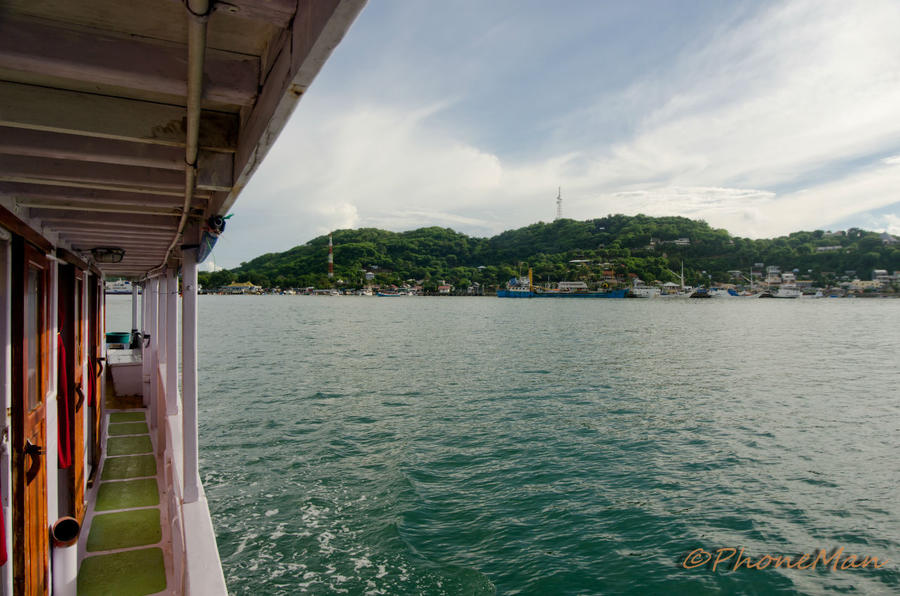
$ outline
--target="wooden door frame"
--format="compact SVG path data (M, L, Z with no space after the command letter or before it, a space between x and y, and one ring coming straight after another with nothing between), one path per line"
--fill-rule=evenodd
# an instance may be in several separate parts
M89 364L89 382L94 383L94 402L93 409L89 408L89 424L91 428L90 460L92 466L88 486L92 485L98 469L101 455L100 424L102 413L102 386L105 375L105 358L103 354L104 342L102 337L101 319L103 315L104 284L102 279L95 274L92 278L93 282L88 285L88 294L87 301L88 307L87 328Z
M50 377L50 294L52 290L50 276L50 263L45 254L24 241L21 236L14 236L12 242L11 311L12 352L11 451L12 460L13 576L15 594L47 593L49 589L49 528L47 506L46 402ZM26 343L24 314L25 306L26 272L32 262L43 270L42 327L39 331L39 352L40 364L38 389L41 405L28 412L25 392L27 371L25 364ZM33 586L26 583L26 564L35 565L35 561L26 561L26 531L34 524L38 525L36 535L41 554L41 584ZM26 459L30 469L39 464L38 474L43 474L44 480L36 511L37 519L26 519L27 506L34 503L26 503L26 486L25 471ZM42 455L29 455L25 453L26 429L43 422L43 439L39 447L44 450Z
M66 367L66 378L69 385L69 412L63 412L71 422L70 434L71 464L60 477L61 483L67 489L60 492L60 513L72 516L82 523L86 512L84 473L86 465L84 456L85 444L85 415L87 389L83 375L85 356L89 353L84 347L86 332L85 302L86 272L77 266L70 264L60 265L58 279L58 309L62 316L61 335L65 348L67 361L58 365ZM58 416L58 423L62 424L62 417Z

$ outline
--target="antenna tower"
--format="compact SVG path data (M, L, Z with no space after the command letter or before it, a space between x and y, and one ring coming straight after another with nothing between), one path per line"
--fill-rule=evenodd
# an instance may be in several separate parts
M333 269L333 249L332 236L333 235L329 234L328 257L328 278L332 280L334 276Z
M558 220L562 218L562 207L561 186L558 190L558 195L556 199L557 207L555 220Z

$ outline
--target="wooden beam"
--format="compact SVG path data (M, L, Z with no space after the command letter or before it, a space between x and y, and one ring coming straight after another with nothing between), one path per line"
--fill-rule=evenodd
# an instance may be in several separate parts
M238 17L245 19L263 21L284 29L293 17L296 10L297 0L267 0L263 2L256 0L229 0L225 2L217 2L213 4L213 10L217 12Z
M115 165L100 163L85 163L68 160L35 158L15 155L0 155L0 180L40 184L44 182L65 183L75 183L82 187L113 188L127 189L133 187L148 190L164 190L178 192L184 188L184 174L176 171L141 167Z
M365 4L365 0L309 0L300 2L292 24L291 43L285 43L269 71L259 97L242 127L240 140L235 157L235 180L233 189L221 199L214 199L207 210L210 215L227 213L242 190L279 135L299 100L332 52L341 40Z
M165 215L180 214L183 203L181 196L156 195L152 194L90 189L70 188L59 186L0 182L0 196L10 196L18 205L40 208L49 208L130 213L141 213ZM196 198L192 203L192 211L201 216L205 199Z
M160 231L150 232L149 233L145 230L131 230L127 232L134 235L133 240L127 241L128 236L123 233L123 229L119 228L102 230L86 228L68 227L59 227L53 226L55 231L67 237L89 238L95 240L104 240L113 245L116 245L123 242L142 245L142 243L155 244L155 243L162 244L168 241L171 241L174 231L170 233ZM111 241L114 237L116 241Z
M70 251L60 247L56 249L57 257L70 264L83 270L87 270L90 268L87 262L86 262L81 258Z
M185 143L186 115L184 108L176 106L5 82L0 82L0 125L13 127L75 134L87 136L183 147ZM222 151L234 151L238 132L238 120L236 116L220 112L203 111L200 123L200 148Z
M187 24L188 20L183 2L176 0L165 2L158 0L93 0L89 2L74 2L70 0L3 0L4 19L11 15L19 15L38 20L71 24L78 28L100 29L125 36L164 40L183 45L187 37ZM228 50L249 55L260 55L266 38L277 31L278 26L264 21L236 17L223 10L214 11L209 19L208 48ZM245 4L282 4L284 0L250 0Z
M12 71L33 72L64 79L87 80L97 84L186 97L186 46L134 37L125 38L50 26L42 23L24 20L2 19L0 23L0 67ZM247 105L254 101L258 84L259 59L255 56L208 50L204 66L203 98L225 104Z
M46 253L50 253L53 249L53 245L40 234L12 212L0 205L0 226L14 234L20 236Z
M94 162L184 171L184 150L178 147L173 147L40 131L2 127L0 131L0 154Z
M179 217L152 215L131 215L84 212L73 212L62 210L41 210L40 215L41 222L59 221L71 224L90 224L98 226L126 226L138 228L173 230L177 228ZM37 213L32 215L37 218Z
M185 154L181 148L105 139L6 127L0 127L0 154L85 162L94 162L183 172ZM213 190L230 190L233 173L233 156L229 153L201 150L199 154L198 188Z
M84 188L73 182L65 182L45 181L41 183L0 181L0 197L5 194L17 197L32 196L42 196L62 198L111 200L126 203L154 205L158 203L183 205L183 192L178 192L155 189L129 188L114 187L106 188L102 187ZM214 194L210 191L194 191L192 206L196 207L203 202L208 200Z
M153 268L159 264L159 259L164 256L162 254L155 258L130 259L127 254L121 263L104 263L98 265L106 272L111 272L121 274L121 272L133 272L143 274L144 272Z
M123 213L157 215L180 215L181 205L166 207L147 207L124 205L112 203L73 202L73 201L25 198L18 200L17 204L34 209L70 210L79 211L92 211L110 213ZM202 210L196 210L195 214L202 215Z

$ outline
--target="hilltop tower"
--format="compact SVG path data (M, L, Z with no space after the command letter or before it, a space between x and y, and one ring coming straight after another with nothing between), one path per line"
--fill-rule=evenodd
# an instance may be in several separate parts
M334 276L333 267L333 247L332 236L333 235L329 234L328 257L327 261L328 263L328 278L332 280Z
M555 220L558 220L562 218L562 207L561 186L558 189L558 195L556 200L557 206L556 215Z

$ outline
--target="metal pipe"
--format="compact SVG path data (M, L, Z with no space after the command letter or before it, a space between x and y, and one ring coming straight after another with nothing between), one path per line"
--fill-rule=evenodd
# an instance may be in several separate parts
M188 70L186 103L187 109L187 119L185 147L185 196L180 219L176 232L167 250L162 263L155 269L148 273L149 276L159 272L165 266L187 223L197 175L197 162L199 151L199 132L201 112L202 89L207 33L207 24L210 11L210 0L184 0L189 14L188 29Z

